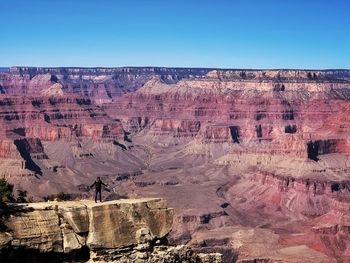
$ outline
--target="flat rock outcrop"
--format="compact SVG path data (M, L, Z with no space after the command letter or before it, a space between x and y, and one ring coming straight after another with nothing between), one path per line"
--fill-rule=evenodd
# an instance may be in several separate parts
M1 218L2 228L0 235L0 261L12 260L14 262L20 261L21 253L38 254L43 258L47 255L57 254L57 262L64 260L96 260L109 262L123 258L124 262L146 262L148 258L158 259L163 258L167 263L177 257L182 259L199 258L194 252L184 246L174 247L166 246L165 238L171 230L173 222L173 209L167 208L166 203L163 199L151 198L110 201L97 204L91 201L79 201L21 204L10 205L2 210ZM206 262L220 262L220 255L211 254L204 258L213 260Z
M9 245L12 247L21 247L34 249L38 249L43 252L68 252L74 249L78 249L85 245L91 248L121 248L138 244L142 235L148 235L149 241L165 237L170 231L172 227L173 214L173 210L166 207L165 201L160 199L137 199L131 200L111 201L97 204L91 201L79 201L44 203L34 203L26 205L16 205L13 207L14 213L2 215L6 217L3 221L10 232L6 232L11 237Z

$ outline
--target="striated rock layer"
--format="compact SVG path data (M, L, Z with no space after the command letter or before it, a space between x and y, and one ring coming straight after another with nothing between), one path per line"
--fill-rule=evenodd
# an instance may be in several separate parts
M169 237L172 242L187 243L201 251L221 251L226 262L347 262L350 255L349 221L350 201L350 118L350 70L311 71L305 70L242 70L163 68L43 68L15 67L0 73L0 174L16 185L16 189L25 189L35 200L62 191L70 193L73 198L90 197L89 186L98 175L111 186L103 192L105 199L142 196L165 197L175 212L174 225ZM90 238L91 246L100 242Z
M11 205L2 212L2 223L4 227L0 233L0 261L5 262L35 262L35 256L39 257L37 261L42 262L51 256L56 255L51 261L58 262L65 260L112 262L157 262L157 259L161 259L165 262L173 262L178 258L177 262L202 262L201 258L208 260L203 262L221 262L220 254L197 255L188 248L181 246L174 247L166 246L164 238L171 231L173 219L173 210L166 207L165 201L161 199L144 199L113 201L96 204L89 201L54 203L39 203ZM30 259L31 255L35 255L34 259Z

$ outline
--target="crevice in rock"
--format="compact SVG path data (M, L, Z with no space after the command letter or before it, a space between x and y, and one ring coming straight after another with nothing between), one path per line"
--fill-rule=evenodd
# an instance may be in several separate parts
M56 75L51 75L50 80L52 82L57 83L58 81L58 79Z
M280 92L283 91L281 92L285 91L285 85L280 83L278 83L274 85L273 90L275 92Z
M42 175L42 171L40 167L35 163L31 157L29 150L29 145L27 140L25 139L17 139L19 140L14 140L14 143L21 156L25 161L25 168L30 170L36 173L37 174Z
M338 183L332 183L331 186L331 192L336 192L340 191L340 184Z
M335 152L337 141L332 139L328 139L330 140L325 140L309 141L307 144L307 150L308 158L312 160L317 161L319 160L318 156L322 154L326 154L330 153Z
M257 138L262 138L262 129L261 125L257 125L259 126L256 126L256 130Z
M297 129L296 125L289 125L285 126L285 133L287 133L291 134L296 133Z
M1 84L0 86L0 94L5 94L5 90L3 86Z
M311 141L312 142L307 143L307 149L308 159L315 160L313 161L317 161L319 160L318 155L318 150L319 146L318 144Z
M292 110L285 110L287 111L283 111L282 114L282 119L285 120L294 120L294 111Z
M55 209L58 219L58 226L60 227L60 231L61 239L62 240L61 244L62 252L64 248L64 235L63 230L64 232L62 225L61 227L62 223L62 218L64 217L60 214L58 209Z
M18 128L11 130L16 134L21 136L25 136L26 135L25 128Z
M49 102L51 105L56 105L57 104L56 100L55 100L51 98L50 97Z
M8 98L4 98L6 99L0 100L0 106L12 106L14 103L14 101Z
M61 263L65 261L65 255L62 253L52 252L48 252L44 253L34 249L28 249L18 248L16 249L10 248L6 249L4 249L0 251L0 262L23 263L41 263L45 262L56 263Z
M40 252L40 250L33 249L15 248L17 249L12 248L2 249L0 252L0 262L23 263L39 263L48 262L52 263L73 262L87 262L90 258L90 250L87 246L83 246L81 249L73 251L67 254L58 252Z
M91 105L91 101L90 99L78 98L77 97L76 102L78 105Z
M90 249L85 245L80 249L71 253L71 257L73 257L75 263L76 262L85 262L89 260L90 258Z
M257 111L256 114L256 120L258 121L264 118L266 118L266 112L264 111Z
M32 100L32 102L31 102L34 107L40 107L43 102L42 100Z
M119 147L123 150L127 150L127 147L123 144L119 142L116 140L115 141L114 139L113 144Z
M20 118L17 112L11 112L10 114L6 114L4 117L5 120L10 121L15 120L19 120Z
M240 135L239 132L239 127L237 126L231 126L229 127L230 131L231 137L234 143L240 143L239 140Z
M128 132L124 132L124 139L123 137L124 141L131 143L132 143L132 141L128 136L131 134Z

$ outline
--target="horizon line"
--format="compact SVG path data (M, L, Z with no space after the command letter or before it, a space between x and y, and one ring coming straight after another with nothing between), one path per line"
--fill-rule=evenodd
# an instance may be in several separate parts
M147 68L152 69L150 68L169 69L189 69L212 70L235 70L258 71L279 71L277 70L286 71L290 70L293 71L350 71L350 68L324 68L320 69L300 68L238 68L232 67L234 68L220 67L196 67L188 66L190 67L182 66L106 66L50 66L20 66L0 66L1 69L22 68L29 68L52 69L111 69L134 68Z

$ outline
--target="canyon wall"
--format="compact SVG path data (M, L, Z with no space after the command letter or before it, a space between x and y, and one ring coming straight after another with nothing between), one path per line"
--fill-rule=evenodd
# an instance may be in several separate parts
M16 189L24 189L36 200L61 191L70 193L73 198L88 198L93 194L88 188L98 175L111 186L103 192L105 199L149 196L166 198L175 212L173 228L169 235L170 242L187 243L199 250L213 250L222 252L224 261L253 262L315 262L346 262L350 249L348 226L350 194L350 102L350 70L311 71L307 70L252 70L161 68L46 68L14 67L0 72L0 174L14 184Z

